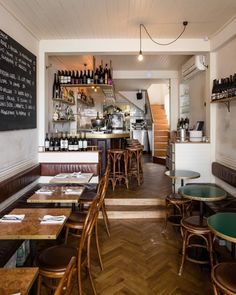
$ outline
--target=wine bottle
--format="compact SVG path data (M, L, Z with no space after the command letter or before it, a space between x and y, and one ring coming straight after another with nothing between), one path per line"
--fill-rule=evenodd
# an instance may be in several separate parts
M44 143L45 151L49 151L49 142L48 133L46 133L45 139Z
M83 145L82 138L81 137L81 133L79 133L79 138L78 143L79 151L82 151Z
M90 70L88 70L87 79L86 83L88 84L92 84L91 83Z
M78 70L76 71L75 84L79 84L79 71Z
M84 133L83 144L82 143L83 147L83 151L87 151L87 147L88 145L86 137L86 133Z
M68 151L74 151L74 141L71 134L70 135L70 136L68 140Z
M99 72L98 68L97 68L94 75L94 84L98 84L99 82Z
M104 84L108 84L108 70L107 66L108 66L106 63L104 73Z
M100 64L99 77L99 84L103 84L104 82L104 75L102 66Z
M111 69L109 69L108 72L108 84L110 85L114 84L113 83L111 72Z
M67 132L65 133L64 142L64 150L67 151L68 151L68 139Z
M77 134L74 139L74 151L78 151L79 149L78 141Z
M58 152L59 150L60 152L60 140L57 133L56 134L54 141L54 151Z
M52 133L49 141L49 151L54 151L54 138Z
M76 77L75 76L75 72L73 69L71 76L72 74L71 79L71 84L75 84Z
M80 71L79 84L81 84L83 83L83 71L82 70Z
M60 151L64 151L64 142L65 134L63 134L60 138Z
M90 83L93 84L94 84L94 73L95 72L91 71Z

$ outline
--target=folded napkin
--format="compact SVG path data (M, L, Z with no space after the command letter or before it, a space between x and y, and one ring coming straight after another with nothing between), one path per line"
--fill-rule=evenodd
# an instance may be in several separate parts
M17 223L21 222L24 218L25 216L25 214L18 214L20 215L13 214L9 215L11 214L7 215L4 215L0 220L0 222L10 222Z
M54 190L46 189L42 188L38 190L34 193L39 194L52 194Z
M41 219L40 218L41 222L39 223L44 224L56 224L60 223L59 224L63 223L66 218L66 216L62 215L58 216L46 215Z
M54 177L56 178L60 178L58 179L62 178L66 178L70 175L66 174L59 174Z
M71 174L71 177L82 178L86 177L80 173L82 172L75 172Z
M74 189L72 188L68 188L70 189L66 189L64 192L65 194L69 195L72 194L70 195L77 194L81 194L82 190L82 188L78 188Z

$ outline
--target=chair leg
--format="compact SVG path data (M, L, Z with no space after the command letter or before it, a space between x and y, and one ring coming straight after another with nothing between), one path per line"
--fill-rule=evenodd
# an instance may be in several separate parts
M87 267L89 275L90 282L92 287L93 293L95 295L97 295L96 288L95 290L95 285L93 279L91 271L91 263L90 250L91 240L91 236L88 237L87 246Z
M108 216L106 210L104 202L102 205L102 212L103 218L105 225L108 237L110 237L109 222Z
M65 236L65 243L66 245L68 241L69 229L70 228L66 227Z
M37 295L40 295L41 293L42 279L42 275L40 274L38 275L37 286Z
M186 255L186 249L187 235L188 235L186 230L182 229L183 233L183 240L182 251L182 255L181 264L178 275L181 276L182 274L184 264Z
M98 221L96 221L95 226L95 231L96 247L99 259L101 270L103 270L103 265L101 256L99 243L98 236Z

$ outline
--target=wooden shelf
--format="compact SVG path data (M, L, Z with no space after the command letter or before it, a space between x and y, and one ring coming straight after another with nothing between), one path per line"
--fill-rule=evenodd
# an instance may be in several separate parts
M55 101L70 105L75 105L75 102L71 102L63 99L57 98L52 98L53 101Z
M236 100L236 96L231 97L227 98L226 98L214 100L211 101L211 103L224 103L227 107L227 108L230 113L230 105L231 101L235 101Z
M54 120L51 122L56 123L66 123L73 122L76 120L55 120L57 121Z

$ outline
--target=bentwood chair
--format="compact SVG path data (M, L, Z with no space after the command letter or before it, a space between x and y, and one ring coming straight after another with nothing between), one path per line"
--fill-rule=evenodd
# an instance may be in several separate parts
M37 290L37 295L41 294L42 285L44 284L47 287L52 290L56 290L56 285L50 282L52 278L53 283L57 279L61 279L65 273L68 264L73 256L76 256L77 260L77 266L76 268L77 274L78 294L82 295L82 284L81 275L82 267L86 266L89 276L90 281L94 295L96 295L96 291L91 272L91 259L90 255L91 237L95 222L99 212L98 203L98 199L96 198L90 207L84 223L83 229L80 238L78 242L78 248L70 246L64 244L51 247L46 249L41 252L37 258L36 264L38 265L39 269L38 283Z
M70 261L62 278L60 279L59 284L54 294L55 295L69 295L72 293L73 287L73 280L72 282L74 272L76 268L76 257L72 257Z
M228 295L235 295L236 293L236 275L235 277L236 271L236 263L234 262L223 262L214 266L211 273L213 285L214 295L221 295L219 294Z
M93 201L97 194L97 193L93 191L89 191L81 196L79 202L80 208L82 209L82 213L85 207L85 205L91 205L92 201ZM101 210L104 222L106 229L107 235L110 237L109 221L106 209L105 200L105 195L104 198L101 208ZM107 179L109 175L109 166L107 166L104 175ZM99 190L99 186L98 188L97 192ZM106 189L107 191L107 186Z
M87 212L74 211L70 216L67 221L65 225L66 230L65 239L65 244L67 244L68 240L68 236L71 235L76 237L80 237L81 233L81 229L83 228ZM98 210L101 210L104 200L107 188L107 184L108 180L107 176L105 175L99 182L97 194L96 198L98 205ZM98 234L98 214L97 214L95 222L95 234L96 246L100 264L101 269L103 270L103 266L101 256L99 243Z

